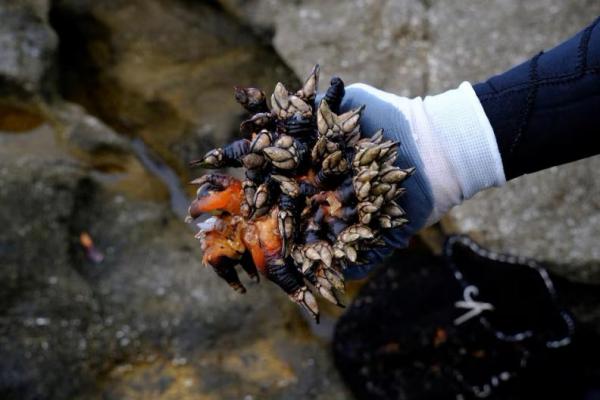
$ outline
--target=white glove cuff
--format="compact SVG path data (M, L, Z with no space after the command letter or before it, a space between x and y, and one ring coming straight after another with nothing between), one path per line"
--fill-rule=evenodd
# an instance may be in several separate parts
M412 100L422 106L414 108L413 123L416 143L425 166L425 173L430 182L434 198L434 210L428 222L434 223L451 208L480 191L493 186L502 186L506 181L501 158L493 130L474 90L468 82L463 82L458 88L433 96L428 96L423 101L419 98ZM429 126L417 126L425 124Z

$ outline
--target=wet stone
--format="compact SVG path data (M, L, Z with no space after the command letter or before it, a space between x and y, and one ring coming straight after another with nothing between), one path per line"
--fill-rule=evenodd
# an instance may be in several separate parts
M345 399L348 395L335 372L324 343L314 337L294 305L275 289L245 281L249 291L244 297L223 286L214 273L201 267L199 245L182 219L174 215L167 201L151 197L150 192L125 190L133 182L142 187L154 178L141 168L125 139L77 107L64 106L54 116L63 123L57 132L46 122L30 132L0 133L0 224L0 274L3 282L0 299L4 305L0 321L0 392L5 399L165 398L237 399L245 397L276 399L302 398ZM94 245L105 256L100 263L89 258L79 241L82 232L88 233ZM97 167L108 160L126 162L118 168Z
M213 147L225 143L237 133L239 124L246 117L233 98L233 85L261 86L271 91L273 82L281 81L296 85L297 79L275 53L250 31L216 5L204 2L127 0L61 0L53 3L50 15L50 21L60 40L59 67L61 71L60 92L63 97L83 105L89 112L124 134L140 138L186 181L190 180L189 161Z
M442 222L447 231L471 235L487 246L497 251L508 249L512 252L523 256L532 257L546 262L552 271L572 280L583 282L600 282L600 248L597 244L600 237L600 183L595 173L600 167L600 157L596 156L589 159L553 168L534 174L524 176L510 182L504 187L483 192L456 208Z
M51 70L54 63L53 55L58 43L56 35L48 25L46 19L48 7L48 1L44 0L3 1L0 5L0 47L2 55L0 59L0 94L22 98L45 92L52 87Z

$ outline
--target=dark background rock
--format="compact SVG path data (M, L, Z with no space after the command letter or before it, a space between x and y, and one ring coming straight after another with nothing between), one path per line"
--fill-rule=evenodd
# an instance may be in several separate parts
M47 23L48 1L43 0L35 1L3 1L0 5L0 47L1 51L0 64L0 92L1 96L27 97L35 94L46 93L51 89L50 73L54 64L54 52L58 43L56 35Z
M245 31L244 26L215 6L189 2L54 2L51 9L45 2L23 1L1 8L31 13L35 17L0 21L12 47L0 47L1 57L18 54L0 74L0 237L0 372L0 397L10 399L137 398L268 399L346 399L349 395L337 376L324 341L317 339L297 308L275 286L248 284L249 292L244 297L232 292L213 272L201 266L199 248L191 230L168 202L174 195L185 196L183 183L188 175L187 161L209 146L229 140L243 114L232 98L232 84L272 85L278 80L297 81L266 43ZM86 254L79 237L85 231L105 258L97 264ZM24 44L41 49L42 59L21 57ZM47 75L55 73L57 84L44 85ZM19 43L21 32L35 32Z
M448 231L470 234L497 251L508 249L518 254L542 260L548 263L552 271L570 279L582 282L600 282L600 249L598 245L600 237L600 183L596 172L600 166L600 157L596 156L589 159L550 169L539 173L525 176L511 182L505 187L484 192L452 211L443 222Z
M200 266L199 247L190 229L173 213L157 192L164 191L161 182L146 173L129 148L128 142L76 106L66 105L56 113L67 123L55 131L48 122L27 133L0 133L0 196L3 206L0 212L1 300L3 307L0 328L0 392L3 398L147 398L151 397L192 398L201 392L210 398L237 399L250 395L260 398L346 398L345 389L340 385L323 342L315 339L295 306L274 286L249 284L249 293L242 297L224 285L213 272ZM78 238L82 232L88 232L105 259L97 264L87 258ZM61 140L61 132L65 132L68 143Z
M223 144L236 135L244 112L233 98L233 85L249 86L254 85L270 92L278 80L294 86L298 80L267 44L212 2L145 0L88 0L60 0L53 3L50 20L60 39L59 60L61 77L60 84L63 96L82 105L123 134L140 137L184 179L189 179L188 162L214 146Z

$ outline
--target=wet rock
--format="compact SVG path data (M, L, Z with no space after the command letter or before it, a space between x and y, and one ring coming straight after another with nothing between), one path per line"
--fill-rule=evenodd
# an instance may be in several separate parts
M488 78L530 58L541 50L550 48L570 37L592 22L600 10L600 6L597 2L584 0L565 2L558 0L537 0L524 3L516 0L504 1L479 1L470 2L468 7L455 2L433 1L428 11L431 47L428 53L429 83L429 92L436 93L456 87L461 81L477 82Z
M456 87L463 80L477 82L502 71L530 57L545 47L553 46L578 31L593 20L600 9L597 3L583 0L566 3L555 0L537 0L524 3L517 1L474 1L465 8L463 4L441 1L412 2L408 1L380 1L358 0L345 3L344 7L331 3L314 1L232 0L219 0L225 9L266 37L272 34L274 46L286 62L300 75L310 66L311 59L323 63L324 75L341 74L348 82L361 81L398 94L414 96L433 93Z
M51 86L50 72L54 62L54 57L57 44L57 38L54 32L47 23L48 1L44 0L25 0L21 1L5 1L0 4L0 47L1 51L0 64L0 95L4 96L8 94L15 97L23 98L46 92Z
M54 114L58 122L61 126L60 130L64 141L72 148L89 154L91 158L98 157L101 152L111 152L119 154L131 153L132 151L129 140L125 137L117 134L109 127L99 119L87 113L81 106L71 103L62 103L54 108Z
M577 281L600 282L600 250L598 243L600 236L600 184L595 173L600 167L600 157L596 157L519 178L510 182L504 187L487 191L479 194L451 212L444 222L445 230L470 234L487 246L499 251L504 249L547 262L551 271Z
M427 66L427 53L430 45L426 2L402 1L371 1L355 0L346 2L342 5L334 2L306 1L302 2L288 1L258 1L220 0L227 10L257 28L259 32L273 31L273 46L298 76L304 76L314 62L322 64L322 76L341 75L346 82L364 82L403 95L420 95L426 91L428 75Z
M3 227L0 237L0 269L3 283L0 297L3 304L0 341L2 378L0 391L6 398L22 398L69 397L74 387L90 383L92 377L87 373L89 364L98 364L99 360L78 347L96 348L99 339L105 333L101 331L87 332L98 316L98 304L90 287L71 265L71 253L76 247L76 237L69 222L75 208L75 196L85 184L85 175L78 164L54 142L52 130L45 126L31 133L16 135L2 134L0 147L1 201L0 221Z
M188 162L211 147L227 142L237 132L243 113L233 96L233 85L256 86L271 90L278 79L295 86L296 78L269 46L264 44L240 23L212 3L180 1L81 1L62 0L53 3L51 21L60 38L61 93L67 98L81 104L88 110L124 134L140 137L187 181L189 177ZM232 118L236 113L241 119Z
M0 131L11 132L24 132L32 130L42 124L45 120L44 112L34 105L29 102L12 98L1 97L0 102Z
M263 284L258 288L248 282L249 293L243 297L230 290L212 271L201 268L199 246L186 224L172 213L165 198L154 195L165 187L142 167L128 141L77 106L65 104L48 109L52 117L29 132L0 132L0 223L3 227L0 236L0 300L3 305L0 320L0 391L4 399L77 398L209 398L228 399L252 398L287 399L302 398L342 399L347 397L322 342L315 340L296 308L276 288ZM104 260L89 259L79 239L85 231Z
M186 162L217 142L225 142L240 122L229 118L236 111L243 116L232 95L234 83L268 87L278 80L295 84L293 75L270 48L216 6L182 1L96 2L53 1L51 15L61 41L58 64L48 63L56 42L44 42L48 3L40 1L0 5L0 37L15 45L25 29L27 43L38 46L41 59L22 59L21 47L0 47L4 70L0 70L0 225L0 269L2 310L0 318L0 397L11 399L121 398L284 399L343 399L348 397L327 353L325 343L315 338L295 306L273 287L248 284L249 292L244 298L231 291L212 271L201 268L199 246L168 201L184 196L178 176L155 155L162 156L184 176L188 173ZM57 67L61 93L82 105L62 101L55 87L42 85L53 66ZM11 59L28 63L23 71L17 71ZM93 246L102 257L92 257L84 247ZM36 16L20 26L21 13ZM21 101L22 91L34 97Z

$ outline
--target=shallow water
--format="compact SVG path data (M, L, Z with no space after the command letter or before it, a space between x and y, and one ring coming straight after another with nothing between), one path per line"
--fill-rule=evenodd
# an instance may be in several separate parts
M133 150L140 161L149 172L159 178L166 186L170 195L170 202L171 208L176 215L182 218L186 217L189 204L187 196L184 190L179 177L174 170L170 167L139 138L135 138L131 142Z

